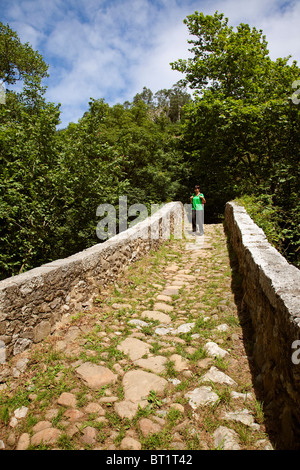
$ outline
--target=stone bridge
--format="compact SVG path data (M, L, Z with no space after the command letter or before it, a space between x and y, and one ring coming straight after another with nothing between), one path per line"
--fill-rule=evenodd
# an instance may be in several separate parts
M268 243L264 234L253 222L243 208L230 201L226 206L224 224L205 225L205 235L191 238L181 202L168 203L151 217L105 242L63 260L56 261L0 282L0 446L5 449L59 448L64 449L134 450L299 449L299 374L300 348L299 327L300 305L299 298L300 274Z

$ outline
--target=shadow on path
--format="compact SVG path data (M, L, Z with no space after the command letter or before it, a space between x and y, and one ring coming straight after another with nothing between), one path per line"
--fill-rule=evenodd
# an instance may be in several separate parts
M249 367L252 378L252 382L257 401L263 406L264 422L266 431L274 449L277 450L286 450L280 445L281 440L278 430L279 428L276 415L274 413L271 407L265 407L266 394L263 388L261 381L260 369L256 364L253 358L253 348L255 340L255 332L252 324L251 317L243 300L244 293L242 285L243 283L243 276L239 270L239 265L237 257L229 240L228 234L225 227L225 233L227 237L227 246L232 274L231 288L234 296L234 300L236 305L239 319L243 334L243 341L248 360Z

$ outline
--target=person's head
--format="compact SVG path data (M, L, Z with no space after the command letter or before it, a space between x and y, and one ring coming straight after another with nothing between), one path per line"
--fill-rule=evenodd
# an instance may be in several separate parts
M200 191L200 186L199 185L195 185L195 186L194 190L197 195Z

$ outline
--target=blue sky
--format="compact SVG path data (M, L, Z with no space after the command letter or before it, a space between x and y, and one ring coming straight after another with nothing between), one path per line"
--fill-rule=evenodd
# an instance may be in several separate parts
M135 94L141 92L144 85L154 92L164 88L169 88L183 76L178 72L172 71L169 63L180 58L188 58L188 31L182 20L196 11L212 14L217 10L229 18L229 23L234 26L244 22L263 30L269 44L270 56L274 59L291 55L300 64L300 43L299 39L300 7L299 0L99 0L0 0L0 21L7 24L17 32L22 42L29 42L33 48L41 53L49 68L50 77L43 83L47 86L46 100L61 104L61 127L67 126L70 121L76 122L87 109L90 97L103 98L111 105L133 99Z

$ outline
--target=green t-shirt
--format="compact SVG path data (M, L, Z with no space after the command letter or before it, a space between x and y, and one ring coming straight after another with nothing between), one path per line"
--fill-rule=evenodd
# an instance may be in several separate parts
M204 197L205 196L201 193L200 192L197 196L194 194L193 193L192 210L203 210L203 207L200 196Z

